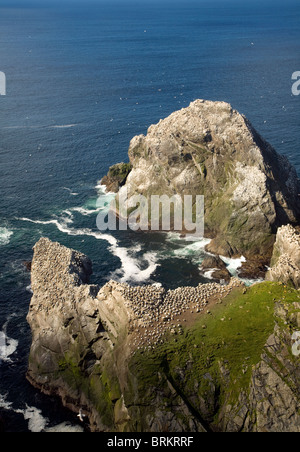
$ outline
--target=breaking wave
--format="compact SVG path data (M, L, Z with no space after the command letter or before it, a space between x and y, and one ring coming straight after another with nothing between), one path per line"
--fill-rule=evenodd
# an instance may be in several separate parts
M220 257L226 265L227 267L227 269L232 276L238 277L239 274L238 269L239 269L243 266L241 265L246 262L246 258L243 256L242 256L239 258L229 258L222 256L220 256Z
M0 394L0 409L13 412L17 414L21 414L28 423L28 430L35 433L42 432L82 432L84 431L82 427L78 425L73 425L69 422L64 422L55 426L49 427L48 426L50 422L48 418L44 417L41 410L35 407L25 405L25 409L14 408L12 402L7 401L7 394L4 395Z
M156 258L156 253L148 252L141 256L135 256L140 250L136 248L129 249L121 246L116 238L107 233L103 233L86 228L77 229L70 226L73 222L73 216L71 211L64 211L64 217L58 219L54 219L46 221L38 220L34 220L27 218L21 218L18 220L40 225L55 225L60 232L73 236L84 236L93 237L98 240L103 240L108 242L110 251L114 256L118 257L121 262L121 268L111 273L110 277L112 277L122 282L146 282L155 271L158 265Z
M0 331L0 365L2 361L3 362L12 362L11 356L17 351L18 345L19 344L17 340L9 337L7 335L7 327L10 320L10 317L3 326L2 331Z
M9 244L11 236L13 235L13 232L8 229L5 227L0 227L0 246L3 246Z

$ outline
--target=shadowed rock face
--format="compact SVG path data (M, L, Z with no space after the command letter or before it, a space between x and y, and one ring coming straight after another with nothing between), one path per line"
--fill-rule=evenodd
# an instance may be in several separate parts
M288 223L295 223L300 219L299 183L296 172L286 158L280 155L256 132L247 119L236 111L228 103L197 100L187 108L174 113L169 117L150 127L146 136L136 136L130 143L129 156L132 167L125 184L129 195L141 194L145 196L165 194L171 196L175 194L186 195L205 195L205 231L207 236L214 238L207 249L215 254L229 256L245 254L247 256L270 254L277 228Z
M210 271L211 275L212 278L217 280L220 281L222 280L226 282L230 281L231 277L231 275L227 269L226 265L219 256L209 256L204 259L204 260L201 265L201 270L205 275L205 272Z
M27 319L33 332L27 379L46 394L58 395L66 406L78 413L81 408L93 431L161 432L250 431L300 431L299 412L299 371L298 358L291 353L292 333L300 328L298 292L291 289L288 294L282 285L266 283L247 289L234 279L227 288L217 284L201 285L196 288L179 288L172 292L150 286L135 288L111 281L101 288L87 283L91 273L91 262L86 256L43 238L35 245L31 276L33 294ZM182 310L181 321L187 326L174 325L177 310ZM191 315L191 306L197 305L201 308ZM142 350L137 349L142 341Z

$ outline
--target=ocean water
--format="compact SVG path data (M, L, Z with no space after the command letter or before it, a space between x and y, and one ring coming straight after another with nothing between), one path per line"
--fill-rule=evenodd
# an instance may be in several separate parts
M300 32L300 5L298 0L277 1L261 0L162 1L98 0L24 1L2 0L0 7L0 71L5 72L7 80L7 95L0 97L0 405L0 413L9 431L82 431L76 417L62 408L57 400L43 396L26 382L25 376L31 339L26 317L31 295L29 274L21 263L32 259L32 247L41 235L86 253L94 262L93 281L103 285L110 277L135 284L158 283L173 288L179 285L195 285L206 280L199 273L205 241L182 240L177 234L101 233L96 229L97 199L109 200L99 183L111 164L127 160L128 145L133 136L146 132L149 126L198 98L227 101L247 116L261 134L281 153L287 155L300 174L300 120L299 109L300 97L292 96L292 73L300 70L299 48ZM232 273L236 273L237 262L227 262Z

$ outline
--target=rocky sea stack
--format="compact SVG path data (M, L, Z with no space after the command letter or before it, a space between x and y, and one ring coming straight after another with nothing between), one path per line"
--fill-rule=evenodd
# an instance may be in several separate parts
M218 255L228 256L243 255L247 257L262 256L270 258L278 227L289 223L296 224L300 217L300 187L298 178L295 170L285 157L278 154L255 130L247 119L226 103L197 100L188 107L177 112L149 128L147 135L136 136L130 143L129 152L130 166L117 165L115 171L111 167L108 177L103 179L104 184L108 182L108 188L116 190L125 185L129 197L139 194L149 197L153 195L205 195L205 236L213 238L207 250ZM114 184L111 176L116 172L116 179ZM120 185L120 170L122 174Z

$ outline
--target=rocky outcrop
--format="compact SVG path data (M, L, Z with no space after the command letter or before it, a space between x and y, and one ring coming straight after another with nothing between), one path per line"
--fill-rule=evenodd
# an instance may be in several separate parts
M271 267L266 276L266 280L273 281L278 281L286 284L290 284L296 288L300 288L300 235L298 230L289 225L282 227L278 230L271 263Z
M149 197L153 195L205 195L205 236L214 238L207 249L214 254L226 256L243 255L247 257L255 255L264 255L270 258L277 228L288 223L296 223L300 217L299 181L295 170L285 157L281 156L256 132L247 119L236 111L228 103L197 100L187 108L174 113L168 118L149 128L147 135L136 136L130 143L129 156L132 167L125 184L129 197L139 194Z
M116 287L116 283L108 284L101 289L97 286L87 284L92 271L91 263L86 256L45 239L41 239L35 246L31 274L33 295L27 319L32 329L32 340L27 377L30 382L45 393L58 395L66 406L76 411L82 408L84 413L88 414L92 429L103 431L108 430L102 417L101 403L106 408L105 412L110 409L109 400L116 402L122 398L118 385L111 381L105 381L104 372L108 372L113 380L116 363L113 351L117 343L124 344L124 352L121 356L125 359L126 341L131 315Z
M207 298L211 295L230 291L235 282L227 288L217 285L206 285L202 287L169 291L154 287L134 288L111 281L102 288L87 284L91 273L91 263L86 256L45 239L41 239L35 246L31 272L33 294L27 319L32 331L32 340L27 377L30 382L47 394L59 395L66 406L76 411L81 407L89 418L92 429L101 431L118 430L128 423L128 415L123 399L123 394L129 383L128 363L133 351L151 343L151 347L156 344L167 329L172 329L171 322L190 308L188 302L192 301L195 311L201 312L207 303ZM174 412L169 420L175 429L184 430L188 428L189 419L182 423L179 415L184 408L184 402L173 394L174 403L178 404L178 420ZM164 410L161 406L160 422L164 422ZM195 421L195 429L202 429L201 425ZM145 429L150 429L146 422Z
M209 274L210 277L218 281L222 281L229 282L231 278L231 274L227 269L227 267L223 260L218 256L207 256L204 260L201 265L201 272L205 275Z
M87 283L91 274L91 263L86 256L43 238L35 246L31 272L33 294L27 319L32 331L32 345L29 359L28 380L47 394L58 395L66 406L75 411L85 414L93 431L166 432L245 431L300 431L299 414L299 368L297 358L291 351L293 332L300 328L300 308L298 292L275 283L263 283L247 290L239 281L233 279L228 287L215 284L201 285L195 288L181 288L171 291L151 286L135 288L111 281L102 288Z
M249 390L240 394L238 403L233 407L227 404L222 420L223 427L226 431L265 432L300 432L300 418L299 414L300 400L300 371L297 358L291 354L291 347L293 343L290 331L300 328L300 303L296 302L290 306L277 303L275 307L275 316L276 322L273 333L268 339L264 347L260 362L253 368ZM284 322L286 326L282 327Z
M101 184L105 185L108 192L110 192L117 193L121 186L125 185L128 176L132 168L130 163L119 163L109 168L109 171L107 175L102 179Z

